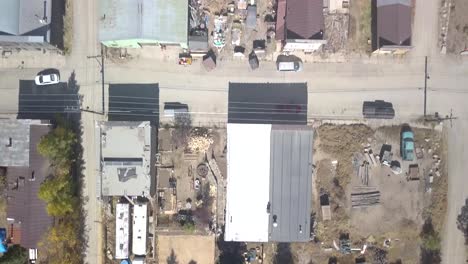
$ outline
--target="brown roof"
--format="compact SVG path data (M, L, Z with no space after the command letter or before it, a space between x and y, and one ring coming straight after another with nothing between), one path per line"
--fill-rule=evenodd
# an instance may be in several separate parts
M377 3L377 42L378 40L377 49L385 45L405 45L409 47L411 39L411 21L412 9L409 0L379 0Z
M324 22L323 9L323 0L287 0L286 21L287 39L323 39Z
M10 239L10 243L15 244L21 244L21 225L18 223L13 223L9 225L8 230L8 238Z
M278 3L277 11L276 28L276 33L275 35L277 40L284 40L285 38L285 27L286 7L286 0L279 0Z
M8 167L7 172L7 218L13 218L15 223L21 223L21 245L26 248L37 248L37 243L45 232L52 222L52 218L46 213L46 204L38 198L38 192L40 185L51 172L48 161L37 152L37 144L42 136L48 133L50 127L42 125L32 125L30 132L30 163L29 167Z

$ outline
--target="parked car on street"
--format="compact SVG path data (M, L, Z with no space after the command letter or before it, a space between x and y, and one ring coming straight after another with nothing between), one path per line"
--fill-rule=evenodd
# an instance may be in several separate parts
M40 86L44 85L48 85L55 84L59 83L60 81L59 71L54 69L50 69L39 72L38 74L35 78L35 84Z
M297 72L303 70L303 64L301 60L298 57L294 56L279 55L276 62L278 71L293 71Z
M363 104L363 117L369 119L390 119L394 118L395 114L395 112L392 103L383 101L384 100L377 100L373 101L365 101Z

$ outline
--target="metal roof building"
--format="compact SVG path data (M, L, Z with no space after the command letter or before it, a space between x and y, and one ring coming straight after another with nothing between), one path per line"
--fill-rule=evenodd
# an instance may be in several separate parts
M261 242L273 241L278 242L305 242L310 240L310 218L312 202L312 164L313 132L311 128L301 125L241 124L228 124L227 129L228 137L227 141L228 147L227 157L228 167L226 212L225 241L238 241Z
M145 44L179 44L186 49L187 46L188 30L188 2L183 0L173 0L169 1L161 0L100 0L100 12L99 39L105 45L111 47L126 48L137 48Z
M116 206L116 224L115 255L115 259L126 259L129 257L129 253L130 219L130 205L126 204L118 203Z
M109 84L109 90L108 117L109 121L150 121L154 124L159 124L159 113L160 109L159 104L159 84Z
M0 3L0 42L22 42L39 43L48 41L49 39L50 30L49 25L51 21L52 1L48 0L39 1L37 0L2 0Z
M133 216L132 249L132 253L139 256L146 256L147 224L147 204L135 204L133 208Z
M42 123L38 120L0 120L0 138L1 142L0 147L0 166L8 167L11 166L18 166L27 167L29 166L30 152L30 145L31 125Z
M101 162L100 170L101 174L100 181L102 196L121 196L125 195L132 196L149 196L154 172L151 150L154 145L155 138L152 127L149 121L139 122L110 122L96 122L96 142L101 142L97 149L98 158Z
M307 124L307 110L308 96L306 83L229 83L228 106L228 123L270 124Z

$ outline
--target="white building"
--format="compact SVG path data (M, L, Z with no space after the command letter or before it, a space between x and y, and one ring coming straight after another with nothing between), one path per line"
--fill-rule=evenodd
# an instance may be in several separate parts
M272 241L279 242L306 242L310 240L310 219L312 194L312 164L313 132L311 128L303 125L240 124L227 123L227 163L226 218L224 240L229 241L262 242Z
M115 250L115 259L127 259L129 256L129 235L130 223L129 204L124 204L118 203L116 206L116 234L115 245L116 249Z
M134 255L141 256L146 256L147 228L147 204L134 204L133 217L132 250Z
M149 196L155 167L151 165L154 160L152 160L151 150L155 140L152 130L152 127L149 121L128 122L118 121L96 122L96 142L100 143L97 147L97 157L100 161L100 192L101 196Z

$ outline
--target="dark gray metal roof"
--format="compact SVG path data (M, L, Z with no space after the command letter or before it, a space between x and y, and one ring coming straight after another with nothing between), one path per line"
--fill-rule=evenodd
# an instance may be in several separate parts
M313 144L313 132L310 127L302 126L277 126L273 125L271 133L270 166L270 204L269 231L269 240L277 242L305 242L310 240L310 220L312 201L312 166ZM273 227L273 216L276 216L278 225Z
M33 80L20 80L18 115L17 119L37 119L46 120L55 119L58 114L73 114L77 115L80 114L80 101L78 93L78 88L70 88L67 83L63 82L54 85L36 86Z
M52 171L49 166L48 161L37 152L37 146L41 137L49 132L50 127L43 125L32 125L30 128L30 145L29 143L30 162L29 167L8 167L7 172L7 217L14 219L15 223L20 223L21 229L21 241L14 241L19 243L26 248L37 248L37 244L41 238L53 221L46 211L46 203L37 197L40 185ZM31 179L34 174L34 180Z
M159 84L109 84L109 112L108 117L109 121L151 121L155 124L159 123Z
M228 123L235 123L270 124L307 124L307 104L308 100L307 87L307 83L229 83Z

